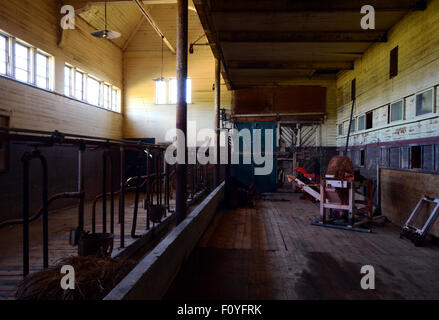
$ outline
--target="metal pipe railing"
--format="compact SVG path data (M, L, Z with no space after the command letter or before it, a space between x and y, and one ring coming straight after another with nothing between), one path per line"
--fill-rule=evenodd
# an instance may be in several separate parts
M92 207L92 232L96 233L96 206L98 201L102 199L102 231L106 233L108 224L107 200L110 196L110 232L114 234L114 203L116 195L119 201L118 222L120 226L120 248L125 248L125 227L126 219L125 205L127 192L135 191L133 219L131 229L131 237L136 238L136 234L140 196L141 190L146 189L144 205L146 212L146 229L150 229L151 219L151 207L156 205L165 207L164 214L171 211L171 196L175 191L170 181L176 177L176 166L166 163L163 146L123 140L107 139L78 135L63 134L57 131L49 132L20 129L12 129L0 127L0 136L6 136L9 141L27 144L36 150L24 154L22 158L23 172L23 198L22 219L11 220L0 223L0 228L8 225L23 224L23 275L29 274L30 255L30 223L36 220L42 216L43 228L43 267L47 268L49 264L49 256L48 247L49 239L48 208L54 202L60 199L78 199L78 225L74 233L75 239L71 244L78 245L79 240L85 233L84 227L85 215L85 153L87 149L96 150L103 149L102 158L103 175L102 180L102 194L95 197ZM56 146L78 147L78 160L77 191L60 193L48 197L48 166L46 158L41 153L39 149ZM197 165L187 166L185 173L187 184L192 184L190 204L196 201L209 188L209 165ZM42 166L42 208L34 215L30 217L30 162L38 158ZM136 176L126 178L126 150L135 150L139 153ZM120 190L114 190L114 180L115 162L112 156L112 150L117 147L120 154ZM142 176L142 166L146 166L146 174ZM108 180L108 169L111 175Z
M29 182L30 178L29 174L30 162L35 159L39 159L42 166L42 175L43 179L42 186L42 200L43 232L43 267L48 269L48 170L46 158L40 154L39 150L34 150L32 153L26 152L22 158L23 170L23 275L26 276L29 272L29 234L30 224L29 215L30 203L29 197L30 193L29 188Z

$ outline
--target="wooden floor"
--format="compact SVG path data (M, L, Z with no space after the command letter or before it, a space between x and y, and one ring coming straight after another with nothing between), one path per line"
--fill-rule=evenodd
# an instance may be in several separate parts
M18 225L7 228L0 229L0 299L11 299L17 285L22 279L22 225ZM77 248L69 245L69 231L77 226L77 208L66 208L68 209L51 210L49 214L49 265L53 266L59 259L77 255ZM42 223L40 219L30 224L30 272L41 270L43 265L42 252ZM128 194L126 200L126 205L125 214L126 218L125 227L125 247L137 240L131 237L132 217L133 219L134 203L134 194ZM146 212L141 208L139 203L138 219L136 235L146 231ZM98 202L96 213L97 217L96 228L96 232L102 232L102 202ZM87 203L85 207L85 230L91 230L91 203ZM120 225L115 222L115 237L113 253L120 250ZM115 219L117 222L118 210L118 201L116 196L115 207ZM108 200L107 211L108 222L110 219L109 214L110 203ZM174 208L174 201L171 199L171 208ZM107 231L109 231L109 221L107 227Z
M429 244L423 248L417 248L410 242L399 238L399 229L389 223L382 227L374 227L371 234L340 230L311 226L312 222L318 217L319 209L317 205L293 195L271 197L271 201L263 200L257 201L255 209L243 208L220 213L182 269L164 299L349 299L439 299L439 247ZM359 270L365 265L372 265L376 270L376 290L363 291L360 286L362 275Z

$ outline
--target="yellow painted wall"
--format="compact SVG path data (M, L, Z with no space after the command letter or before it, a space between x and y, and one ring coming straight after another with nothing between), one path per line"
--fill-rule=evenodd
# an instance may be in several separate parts
M77 26L76 30L65 30L64 48L58 47L58 28L60 21L58 1L54 0L9 0L1 2L0 11L0 29L54 56L55 60L55 93L35 88L0 76L0 110L11 115L11 127L44 130L58 130L64 132L115 138L120 138L122 134L122 115L92 106L63 96L64 86L64 63L69 63L122 89L123 82L122 61L122 50L108 41L94 38L90 34L94 29L83 20L77 16L76 21Z
M350 145L365 145L365 144L439 136L439 115L438 111L439 99L439 31L439 0L434 0L429 3L427 10L411 12L404 18L388 33L388 43L380 43L372 45L362 58L355 61L355 70L342 73L338 78L337 84L338 92L338 112L337 123L344 123L346 134L351 109L350 94L350 81L355 77L357 84L357 100L355 112L355 117L361 116L370 110L374 110L374 128L360 133L354 133ZM415 117L415 94L430 88L436 88L436 113ZM407 120L387 125L387 105L400 99L405 99ZM394 79L389 79L390 57L390 50L399 45L399 73ZM345 136L337 138L337 144L342 147L345 143ZM376 18L381 19L378 13Z
M176 105L155 105L155 83L153 79L161 76L161 39L148 23L144 23L126 50L124 56L125 71L126 113L124 127L124 137L129 138L156 138L156 142L164 142L166 131L175 127L176 121ZM213 55L209 46L196 46L194 54L189 55L188 68L188 75L192 80L192 91L193 103L188 106L188 121L195 121L197 129L214 128L214 91L212 90L214 82L215 66ZM177 10L176 5L153 6L150 12L159 27L175 48L176 44L176 24ZM197 14L189 10L189 42L192 43L204 33ZM164 68L163 77L168 78L176 77L176 56L169 51L165 45L164 50ZM222 85L221 107L230 108L231 96L225 85ZM204 43L207 41L204 37L199 43Z

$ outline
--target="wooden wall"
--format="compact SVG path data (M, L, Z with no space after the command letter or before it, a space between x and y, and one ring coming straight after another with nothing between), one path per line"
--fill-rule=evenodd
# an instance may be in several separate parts
M326 87L300 86L294 86L282 88L259 88L234 90L233 95L232 106L233 114L237 115L242 114L262 114L295 113L326 113Z
M144 23L130 43L124 55L125 67L126 115L124 126L124 137L129 138L156 138L156 142L164 142L166 131L175 127L176 105L155 105L155 83L153 79L161 76L161 39L148 23ZM213 56L209 46L195 46L195 53L189 56L188 75L192 80L192 91L193 103L188 106L188 121L195 121L198 130L205 128L214 128L214 93L213 89L215 65ZM176 47L176 20L177 10L176 5L160 5L152 7L150 12L161 29L170 42ZM189 42L192 43L204 33L197 14L189 10ZM176 77L176 56L169 51L165 45L164 54L164 78ZM221 85L221 107L230 108L230 94L225 85ZM204 43L208 40L202 39L198 43Z
M428 174L404 171L397 170L381 169L381 187L382 211L392 222L400 226L404 225L413 210L423 195L427 195L431 197L439 197L439 180L437 174ZM439 238L439 221L437 221L434 226L431 233Z
M29 86L0 76L0 109L11 116L10 125L14 127L43 130L57 130L65 132L116 138L122 137L122 115L92 106L63 96L64 86L64 64L67 62L122 89L123 85L122 58L122 51L111 42L94 38L90 34L94 29L78 16L76 18L77 29L64 31L64 45L62 49L58 45L58 35L60 20L58 1L54 0L9 0L1 2L0 11L0 29L45 51L55 57L55 90L57 94Z
M356 61L354 70L342 73L337 79L338 99L338 112L337 123L344 125L345 133L349 124L351 105L350 94L351 80L356 78L357 90L357 98L355 112L355 118L373 110L374 128L359 133L355 131L349 143L354 146L379 143L439 136L439 115L437 106L439 105L439 56L439 0L434 0L429 2L428 8L424 11L411 12L399 22L388 34L388 42L375 44L371 46L364 56ZM436 113L415 117L415 94L436 86ZM391 125L387 124L388 104L405 98L407 119ZM390 51L399 45L399 75L389 80L390 60ZM337 145L342 147L347 139L345 135L337 138ZM381 18L377 14L377 19Z

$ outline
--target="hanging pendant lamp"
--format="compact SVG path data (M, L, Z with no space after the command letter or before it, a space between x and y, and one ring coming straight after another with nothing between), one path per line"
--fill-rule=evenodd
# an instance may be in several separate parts
M107 1L105 0L105 29L92 32L91 35L97 38L106 39L115 39L120 37L121 35L119 32L108 30L107 25Z

